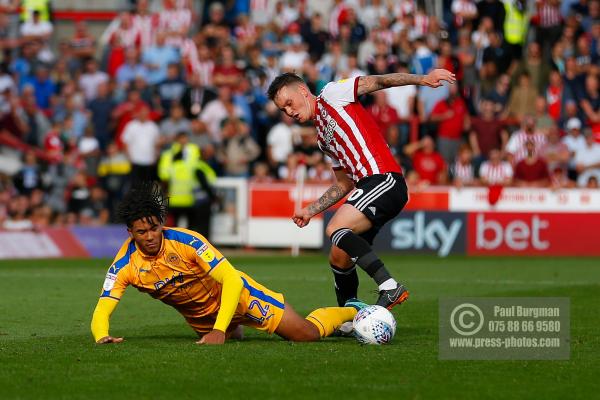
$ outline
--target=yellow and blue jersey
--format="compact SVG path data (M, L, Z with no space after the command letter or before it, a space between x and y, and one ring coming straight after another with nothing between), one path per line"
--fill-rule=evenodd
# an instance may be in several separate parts
M132 239L128 239L122 246L107 273L101 293L101 299L120 300L126 288L130 285L177 309L197 333L205 333L213 329L221 303L223 286L213 274L218 269L229 268L238 275L243 285L229 328L242 324L273 333L282 318L285 306L283 295L267 289L242 272L233 269L225 257L200 234L186 229L164 227L163 232L163 240L158 254L154 256L144 255ZM227 267L220 266L227 263Z

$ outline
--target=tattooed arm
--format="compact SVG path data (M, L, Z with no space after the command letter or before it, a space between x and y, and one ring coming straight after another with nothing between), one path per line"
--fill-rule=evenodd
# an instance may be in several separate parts
M429 86L434 88L442 86L442 81L446 81L450 83L455 83L456 79L454 74L444 69L436 69L425 75L419 75L404 73L396 73L381 75L362 76L358 78L357 96L370 93L379 90L392 87L407 85L416 85Z
M338 202L340 200L354 188L354 184L352 180L348 178L343 170L335 171L337 181L317 200L310 204L306 207L298 211L294 214L293 219L297 226L302 228L307 225L312 217L327 209Z

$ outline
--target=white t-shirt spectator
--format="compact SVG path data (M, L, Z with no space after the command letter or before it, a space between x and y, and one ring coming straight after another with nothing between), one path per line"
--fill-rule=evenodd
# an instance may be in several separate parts
M281 122L271 128L267 136L267 144L271 150L271 155L274 161L280 163L285 163L289 155L293 150L293 127Z
M160 135L158 125L152 121L148 120L144 122L134 119L127 124L124 129L122 140L127 146L127 154L132 164L147 166L155 164L157 157L157 143Z
M280 68L288 70L301 70L303 66L304 61L308 58L308 53L304 51L299 51L289 50L284 52L280 60Z
M36 23L32 20L26 22L21 25L20 30L22 36L48 36L52 34L53 30L53 25L48 21L39 21Z
M408 85L406 86L401 86L389 88L384 91L385 92L388 104L395 109L397 113L400 118L405 119L409 117L411 113L409 108L410 102L410 98L416 96L417 92L416 86L412 85Z
M588 166L600 163L600 144L594 142L590 147L586 144L584 148L579 150L576 154L574 160L575 165L579 165ZM590 177L595 176L598 181L600 181L600 168L595 168L591 169L588 169L582 172L578 177L577 182L578 186L585 187Z
M562 142L566 145L569 151L573 155L570 159L569 164L570 169L575 167L574 156L581 150L585 148L586 146L585 138L581 135L576 137L570 134L562 138Z
M228 112L223 104L219 99L215 99L207 104L198 118L206 125L209 133L213 141L220 144L222 140L221 129L221 123L229 116ZM234 106L234 116L239 118L243 117L243 112L238 106Z
M486 161L481 164L480 170L480 177L484 180L490 185L499 184L503 183L507 180L512 179L513 175L513 169L510 163L503 161L497 165L493 165L490 161Z
M86 101L90 101L94 100L97 96L97 89L100 84L104 83L109 81L109 75L102 71L97 71L93 74L87 73L82 74L79 80L79 85L83 91Z

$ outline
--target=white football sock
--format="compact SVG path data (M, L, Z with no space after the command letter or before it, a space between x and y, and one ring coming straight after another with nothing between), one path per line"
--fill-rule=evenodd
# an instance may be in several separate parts
M379 290L388 290L395 289L398 285L397 281L396 281L392 278L391 278L381 283L383 284L379 285Z

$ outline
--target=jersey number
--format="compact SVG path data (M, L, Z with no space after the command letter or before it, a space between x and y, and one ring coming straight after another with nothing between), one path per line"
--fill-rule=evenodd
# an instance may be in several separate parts
M251 310L256 306L259 310L262 316L265 318L269 310L269 305L267 305L263 308L259 301L257 300L252 300L249 305L247 309Z
M353 201L357 199L363 194L363 190L361 189L356 189L348 198L349 201Z

